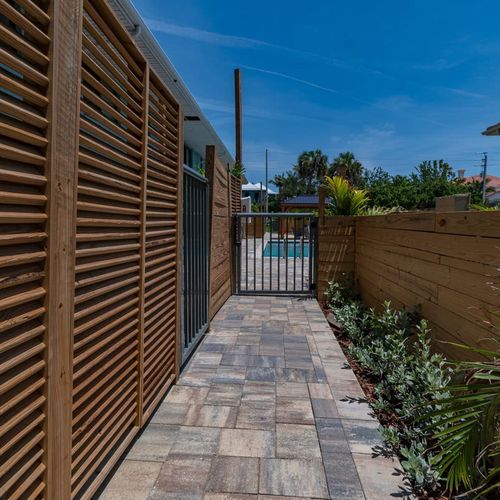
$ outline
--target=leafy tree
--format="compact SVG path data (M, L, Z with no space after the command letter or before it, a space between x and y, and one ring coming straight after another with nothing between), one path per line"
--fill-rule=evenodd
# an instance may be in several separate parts
M328 174L330 176L338 175L347 179L353 187L359 187L362 182L364 168L361 163L357 160L352 152L344 152L339 154L339 156L334 159L330 167Z
M416 207L416 194L413 186L408 177L400 175L392 176L380 167L373 170L365 172L361 185L367 190L371 201L371 205L382 207L400 207L408 210Z
M284 199L300 195L306 193L307 188L306 184L305 179L299 177L295 171L288 171L288 172L281 174L276 175L270 182L277 186L279 192L278 199Z
M467 182L463 179L459 179L458 182L460 182L465 189L471 194L471 205L484 205L482 195L482 179L478 179ZM495 191L493 187L487 185L491 180L486 177L486 194L491 193Z
M399 207L409 210L434 208L436 197L445 196L468 192L468 189L464 183L457 179L450 165L442 160L435 161L425 161L418 165L413 173L408 176L397 175L392 176L381 168L365 172L360 185L367 190L373 205L384 207Z
M422 209L435 207L435 197L452 195L467 192L462 183L458 182L451 166L443 160L425 161L416 167L415 172L411 174L410 178L416 193L416 208Z

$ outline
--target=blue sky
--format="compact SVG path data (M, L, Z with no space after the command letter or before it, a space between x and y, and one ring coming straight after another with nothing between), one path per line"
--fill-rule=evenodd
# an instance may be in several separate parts
M319 148L331 158L349 149L368 167L381 166L392 173L407 173L422 160L444 158L456 168L466 168L466 174L477 174L479 170L481 151L489 152L489 174L500 175L500 137L484 137L479 133L488 126L500 121L500 4L491 0L397 1L393 0L344 2L283 0L242 2L221 0L132 0L228 148L234 152L233 68L242 68L244 121L244 162L249 180L258 182L264 179L264 149L269 147L270 175L290 169L300 151Z

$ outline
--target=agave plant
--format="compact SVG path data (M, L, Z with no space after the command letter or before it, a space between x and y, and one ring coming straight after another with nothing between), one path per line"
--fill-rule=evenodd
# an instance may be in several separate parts
M330 204L327 211L332 215L361 215L367 207L369 200L368 195L366 191L353 188L346 179L339 176L330 177L326 176L325 179L325 184L328 196L330 197Z
M500 363L499 352L486 349L482 349L450 343L455 346L484 356L491 361L474 361L454 363L456 367L456 373L463 374L463 383L446 388L451 393L450 397L433 401L434 408L439 408L428 413L424 418L432 418L440 430L434 436L438 453L434 456L433 463L440 472L441 477L446 478L447 489L452 493L465 489L475 498L482 498L486 495L500 494Z

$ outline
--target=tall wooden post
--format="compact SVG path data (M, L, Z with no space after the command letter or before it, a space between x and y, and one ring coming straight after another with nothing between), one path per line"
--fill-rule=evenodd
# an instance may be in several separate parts
M182 303L182 291L183 287L182 278L183 240L184 235L183 220L184 188L184 115L181 107L179 104L178 113L178 124L177 137L178 153L177 176L177 187L176 210L177 215L176 222L176 250L177 254L176 259L177 270L176 275L176 334L175 361L175 382L177 382L180 374L182 343L182 322L183 318Z
M47 291L46 306L46 343L47 347L46 370L47 381L46 398L45 448L46 452L46 489L45 498L60 500L71 498L72 397L72 376L75 264L76 194L78 171L78 160L80 97L80 78L82 35L82 0L52 0L50 11L51 24L50 31L50 65L48 73L50 84L48 92L49 105L48 110L47 192L49 220L47 229L48 239L46 279L45 284Z
M136 425L140 427L144 424L144 400L143 396L144 376L144 324L145 284L146 246L147 195L147 170L149 111L149 66L147 63L144 69L143 84L143 124L141 153L142 157L141 164L141 183L140 248L139 305L138 312L138 371L137 412Z
M324 225L325 219L325 205L326 191L324 186L319 187L319 221L320 225Z
M236 162L242 164L242 114L241 91L241 78L240 69L234 69L234 80L235 102L235 143L236 147L235 158Z

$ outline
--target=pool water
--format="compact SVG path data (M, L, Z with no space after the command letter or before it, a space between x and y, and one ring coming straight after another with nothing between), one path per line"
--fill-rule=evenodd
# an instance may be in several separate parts
M268 241L264 249L263 257L280 257L284 258L287 252L288 258L295 258L309 257L309 241L304 241L303 244L298 241L289 241L288 243L285 241Z

